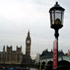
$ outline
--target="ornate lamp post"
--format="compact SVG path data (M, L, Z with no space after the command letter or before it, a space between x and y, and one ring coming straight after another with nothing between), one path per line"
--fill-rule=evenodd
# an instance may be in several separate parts
M61 7L58 3L57 1L55 5L53 6L55 7L50 8L49 12L50 14L50 18L51 28L55 30L55 34L54 35L57 41L57 66L58 64L58 40L59 32L58 34L59 29L63 27L63 19L64 11L65 9Z

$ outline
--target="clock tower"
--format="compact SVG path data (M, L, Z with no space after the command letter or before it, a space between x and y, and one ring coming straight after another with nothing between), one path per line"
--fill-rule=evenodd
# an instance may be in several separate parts
M30 63L30 54L31 44L31 40L30 33L29 30L27 35L26 42L26 63L30 64L28 63Z

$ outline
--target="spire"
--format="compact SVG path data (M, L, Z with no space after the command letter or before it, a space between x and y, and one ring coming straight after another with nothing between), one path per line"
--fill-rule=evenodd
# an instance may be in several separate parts
M5 44L3 47L3 52L5 52Z
M27 38L30 38L30 31L28 30Z
M28 39L30 39L30 31L28 29L27 38Z
M28 29L28 36L30 36L30 31Z

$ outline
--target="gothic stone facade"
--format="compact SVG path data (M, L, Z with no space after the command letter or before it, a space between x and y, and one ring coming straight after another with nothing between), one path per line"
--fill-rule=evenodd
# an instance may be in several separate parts
M19 64L23 63L30 64L30 59L31 59L30 55L31 43L30 33L29 30L26 38L26 51L24 55L22 52L22 45L20 48L17 46L15 51L12 50L12 46L9 47L8 45L6 50L4 45L3 50L4 51L0 52L0 65L1 63L4 64Z
M29 30L27 35L26 42L26 64L30 64L30 59L31 59L30 55L31 45L31 40L30 33Z
M12 50L12 46L9 47L8 45L6 51L5 50L5 45L3 48L3 52L0 52L0 63L5 64L21 64L22 60L22 52L21 51L22 47L19 48L18 45L16 51L14 51Z

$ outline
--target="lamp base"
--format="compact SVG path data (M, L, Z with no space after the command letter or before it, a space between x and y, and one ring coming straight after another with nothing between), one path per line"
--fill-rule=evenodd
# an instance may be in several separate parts
M63 27L63 25L59 24L53 24L52 23L51 28L55 29L59 29Z

